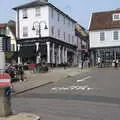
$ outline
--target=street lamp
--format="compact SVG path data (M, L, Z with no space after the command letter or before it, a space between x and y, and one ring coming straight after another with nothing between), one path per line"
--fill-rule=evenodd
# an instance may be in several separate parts
M32 30L36 31L35 30L37 31L38 29L39 34L39 38L41 38L41 24L44 24L45 25L44 29L47 30L48 28L45 21L42 21L38 22L40 21L37 21L33 22L33 25ZM39 51L39 43L36 43L36 51L38 54L36 57L36 62L38 65L39 61L40 63L41 57L40 58L41 55Z
M41 22L35 21L33 24L32 30L35 30L33 31L37 30L38 27L39 37L40 39L41 37L41 24L44 24L45 25L44 29L47 30L48 28L45 21L39 21ZM35 27L35 25L36 25L36 26Z

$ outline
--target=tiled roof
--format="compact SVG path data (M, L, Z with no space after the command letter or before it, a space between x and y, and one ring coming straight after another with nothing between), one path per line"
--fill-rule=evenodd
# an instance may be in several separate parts
M78 35L81 39L85 40L88 40L88 36L89 37L87 32L85 28L78 24L77 24L75 28L75 33L77 37Z
M15 9L13 10L21 9L34 7L39 6L43 6L47 5L55 9L57 10L55 11L57 11L71 20L76 23L77 22L68 15L63 12L52 4L48 2L44 2L39 0L35 0L35 1L27 3L23 5L18 6L12 9Z
M114 21L113 20L113 14L118 13L120 13L120 9L117 9L115 10L103 12L101 12L93 13L92 16L91 21L89 29L90 31L95 30L111 29L114 28L120 28L120 20Z
M4 27L7 25L3 24L0 24L0 29L6 28Z

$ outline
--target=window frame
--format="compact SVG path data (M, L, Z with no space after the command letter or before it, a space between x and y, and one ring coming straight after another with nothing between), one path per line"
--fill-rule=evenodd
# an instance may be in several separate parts
M26 8L22 10L22 15L23 19L27 19L28 17L28 12Z
M113 34L113 40L118 40L119 38L119 32L118 31L114 31Z
M105 39L105 32L100 32L100 41L104 41Z
M23 28L23 34L22 32L23 36L24 37L28 37L28 28L29 27L25 26Z
M120 13L117 13L113 14L113 20L116 21L120 20ZM118 17L118 18L115 17L119 16Z
M35 10L35 16L39 17L40 15L41 17L41 8L40 7L36 7Z

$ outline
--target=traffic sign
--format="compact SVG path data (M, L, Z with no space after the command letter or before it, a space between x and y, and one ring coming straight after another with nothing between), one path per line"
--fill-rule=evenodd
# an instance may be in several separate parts
M4 73L0 73L0 87L3 86L11 86L11 79L9 75L10 74Z

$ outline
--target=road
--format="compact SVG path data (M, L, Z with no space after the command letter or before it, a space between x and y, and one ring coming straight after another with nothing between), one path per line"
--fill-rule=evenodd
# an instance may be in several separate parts
M73 77L69 77L65 79L49 85L32 90L19 95L13 97L12 106L16 113L24 111L25 112L31 112L37 114L41 116L43 120L116 120L120 119L120 93L119 95L120 88L120 69L115 70L117 69L103 68L105 69L92 69L90 72L78 75Z

